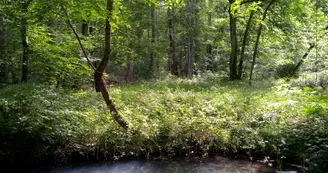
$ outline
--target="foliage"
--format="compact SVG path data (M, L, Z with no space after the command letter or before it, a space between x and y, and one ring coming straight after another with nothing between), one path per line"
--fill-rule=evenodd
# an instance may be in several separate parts
M296 64L293 63L289 61L285 61L278 64L276 68L276 72L275 72L277 76L277 77L282 78L287 77L291 77L292 74L295 68Z
M211 154L247 153L249 157L264 156L274 156L280 162L291 160L304 164L312 172L327 171L328 150L326 145L328 140L327 127L327 56L327 23L328 15L327 0L316 1L308 0L278 0L268 11L266 20L261 19L268 1L262 0L256 2L239 0L202 0L115 0L113 9L108 13L105 0L86 1L80 0L27 0L17 1L0 1L0 82L0 117L0 163L17 162L41 162L45 156L56 158L52 162L65 162L69 158L77 155L105 160L127 156L163 157L186 156L207 156ZM94 65L98 65L104 51L104 36L105 20L108 16L112 30L110 60L106 71L111 78L129 82L129 77L140 81L134 85L111 87L110 93L121 114L131 123L130 131L124 131L111 119L101 98L92 91L92 72L81 53L78 42L66 22L70 21L81 39L82 44ZM254 64L255 80L252 88L244 83L242 79L251 75L248 71L252 63L251 55L258 55ZM237 69L237 62L242 77L240 81L232 82L227 81L228 74ZM259 26L263 27L258 52L253 52ZM299 78L289 79L297 64L302 65L297 70ZM29 78L28 84L18 84L25 72ZM275 81L266 81L267 77L286 78ZM245 51L242 61L239 50L242 46ZM244 30L249 22L249 32ZM229 60L230 53L234 59ZM188 79L180 79L187 75ZM143 82L142 79L152 79Z
M104 159L132 156L154 157L199 156L205 157L217 153L229 153L246 152L251 157L267 156L276 157L282 157L282 162L286 162L290 159L302 161L313 172L326 169L325 164L327 160L326 155L328 151L325 144L328 138L327 130L327 92L321 93L316 90L300 89L283 82L279 84L265 83L255 83L255 89L242 82L228 82L215 75L208 74L202 78L196 78L191 80L171 79L163 80L153 83L145 82L140 84L117 87L112 87L111 93L120 111L132 125L132 129L125 133L105 112L105 106L100 100L100 96L90 91L80 91L70 92L38 85L20 85L7 87L1 90L2 99L0 103L1 121L1 140L6 141L1 148L2 157L7 156L13 152L15 156L24 153L23 146L28 145L35 155L42 157L47 153L57 152L57 162L68 160L63 156L58 154L79 151L86 154L92 151L98 151L99 157L105 155ZM23 136L26 142L18 142Z
M324 71L316 72L310 72L304 73L296 79L291 82L292 86L295 86L304 88L308 87L309 88L318 88L318 87L324 90L326 90L328 86L327 80L328 76L327 70L322 70Z
M66 91L59 89L55 89L44 86L30 84L25 86L16 85L5 88L1 90L0 110L1 134L1 160L5 157L9 157L8 161L21 161L23 165L31 157L37 162L42 160L45 156L52 153L62 146L66 147L70 145L75 145L89 143L94 141L99 129L97 125L105 115L103 109L93 106L91 107L79 103L78 101L80 94ZM99 110L99 115L94 111Z

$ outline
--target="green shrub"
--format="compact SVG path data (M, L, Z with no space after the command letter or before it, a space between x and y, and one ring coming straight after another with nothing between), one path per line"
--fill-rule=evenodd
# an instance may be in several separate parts
M286 61L283 63L279 64L276 68L276 75L281 78L287 77L291 77L292 74L296 65L297 64L295 64L290 61Z

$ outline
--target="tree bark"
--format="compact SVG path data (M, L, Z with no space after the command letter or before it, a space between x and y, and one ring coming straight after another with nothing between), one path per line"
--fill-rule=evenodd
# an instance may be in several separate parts
M230 5L229 6L229 10L230 28L231 48L230 59L230 80L234 80L238 79L237 68L238 43L237 34L237 20L235 16L234 17L231 11L231 7L235 0L229 0Z
M253 55L251 67L249 81L249 85L253 84L252 83L252 80L254 68L255 67L256 59L257 56L259 43L262 30L263 26L264 25L260 24L257 34L256 41L255 43ZM267 13L270 7L274 2L274 0L272 0L265 9L265 10L262 17L262 19L263 23L266 18L267 14Z
M21 35L22 47L23 56L22 54L22 76L21 81L23 82L27 82L28 80L28 72L29 74L28 68L29 54L28 35L27 33L28 29L28 20L27 16L28 8L32 0L22 1L22 8L21 8L23 16L21 18L21 26L20 31Z
M107 0L107 4L108 16L106 19L105 36L105 45L104 56L100 64L96 70L94 74L96 91L101 92L103 97L110 112L115 121L122 127L125 129L129 129L129 125L119 113L116 108L108 93L106 83L104 79L103 80L103 75L107 67L110 56L111 48L111 26L109 21L112 13L113 7L113 1L115 0Z
M250 14L249 18L247 22L246 28L244 34L242 45L242 48L240 58L239 64L238 77L240 79L242 79L243 71L243 67L245 51L246 45L248 41L249 30L251 25L251 22L255 12L253 9Z

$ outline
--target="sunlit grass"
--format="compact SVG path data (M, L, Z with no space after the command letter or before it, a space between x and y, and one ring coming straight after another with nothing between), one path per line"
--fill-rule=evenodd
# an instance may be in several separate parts
M309 160L309 163L316 163L317 156L328 152L320 146L328 139L327 132L327 122L328 94L319 90L306 88L300 89L282 81L274 82L263 81L250 86L245 82L240 81L234 82L225 81L212 75L206 78L186 79L174 79L140 83L132 85L120 86L110 86L109 91L119 111L131 125L131 129L127 132L120 128L112 119L100 94L93 91L68 91L41 86L32 85L10 86L1 90L0 109L2 115L0 120L2 131L2 138L10 145L10 135L18 135L22 132L30 134L32 139L40 139L39 147L47 148L41 152L55 151L59 146L82 146L87 150L93 150L97 148L109 156L121 157L126 155L143 156L161 156L165 157L199 155L206 156L217 153L240 152L248 153L250 158L253 154L268 156L296 157L300 160ZM11 150L7 145L2 146L4 155ZM319 139L311 142L312 138ZM325 161L325 156L321 160Z

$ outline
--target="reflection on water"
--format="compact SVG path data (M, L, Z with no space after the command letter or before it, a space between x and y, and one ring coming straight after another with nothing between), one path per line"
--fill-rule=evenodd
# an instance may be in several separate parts
M57 169L49 171L37 171L31 173L266 173L264 172L271 173L276 172L276 170L261 163L253 163L246 161L234 161L223 158L216 158L210 160L199 162L201 161L195 162L196 161L191 162L178 160L174 161L156 161L138 160L122 161L109 164L95 164L84 166L77 167L73 168L65 168Z

